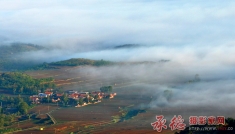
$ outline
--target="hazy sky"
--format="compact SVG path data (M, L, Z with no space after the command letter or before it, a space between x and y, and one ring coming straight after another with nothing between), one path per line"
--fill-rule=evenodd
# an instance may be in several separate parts
M84 47L90 49L102 48L107 46L119 45L128 43L132 43L150 45L177 46L175 47L186 46L203 46L208 45L212 46L223 45L232 45L235 41L235 2L231 0L211 0L207 1L199 0L181 0L177 1L173 0L118 0L98 0L72 0L68 1L58 0L45 0L41 1L23 0L0 0L0 40L1 44L12 42L20 42L33 43L41 45L51 45L64 48L72 47Z
M68 1L52 0L35 1L29 0L0 0L0 45L15 42L31 43L45 46L58 48L51 51L43 51L21 54L23 58L38 59L48 62L73 58L81 58L100 59L121 61L126 60L130 61L145 60L157 61L161 59L168 59L182 66L195 69L196 68L203 68L214 71L220 69L228 70L234 67L235 63L234 57L235 49L235 2L231 0L221 1L223 0L212 0L208 1L198 0L177 0L179 1L171 0L111 0L101 0L97 1L93 0L72 0ZM153 46L152 47L140 48L130 50L122 49L118 50L104 49L113 47L117 45L127 44L130 43Z

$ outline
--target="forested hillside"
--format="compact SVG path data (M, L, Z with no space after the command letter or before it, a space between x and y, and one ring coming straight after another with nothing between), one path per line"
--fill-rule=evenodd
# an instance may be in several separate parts
M31 65L30 63L22 60L17 57L17 54L19 54L23 52L36 51L44 49L43 47L37 45L31 44L18 43L14 43L10 45L1 45L0 43L0 69L3 70L17 70L26 68Z
M0 74L0 89L8 90L14 94L36 94L40 91L44 91L47 88L54 88L55 86L53 78L47 78L39 79L35 79L30 76L29 75L17 72L12 72L10 73L4 73Z
M0 45L0 57L12 57L12 55L16 54L14 53L25 52L30 51L34 51L39 50L44 48L42 47L37 45L31 44L15 43L14 43L10 45Z
M102 60L94 60L79 58L72 58L72 59L61 61L50 63L50 65L63 66L75 66L84 65L99 66L109 65L113 64L113 62Z

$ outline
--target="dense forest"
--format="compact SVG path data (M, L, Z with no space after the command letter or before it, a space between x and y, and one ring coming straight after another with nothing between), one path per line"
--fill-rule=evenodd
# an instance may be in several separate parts
M55 86L53 78L49 78L35 79L30 76L29 75L17 72L13 72L9 73L4 73L0 74L0 88L3 89L7 90L13 93L14 94L37 94L41 91L42 92L47 88L54 88Z
M4 128L11 125L23 119L22 117L24 116L28 116L29 119L31 115L29 114L28 110L34 106L29 99L29 97L21 97L19 94L18 97L13 97L4 95L0 95L0 100L1 104L0 111L0 133L12 132L13 131L21 129L19 128Z

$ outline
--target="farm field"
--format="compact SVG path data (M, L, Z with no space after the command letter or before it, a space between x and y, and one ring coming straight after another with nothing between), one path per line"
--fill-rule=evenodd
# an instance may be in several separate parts
M113 91L118 94L112 99L105 99L100 103L88 105L83 107L63 107L59 108L55 105L47 106L49 105L39 105L32 109L31 112L40 112L44 114L50 111L50 115L56 120L57 124L44 126L43 132L38 129L40 128L35 128L16 133L20 134L29 133L46 133L50 134L57 133L68 133L72 132L79 133L109 134L122 133L127 133L132 134L136 133L141 134L150 133L156 133L150 124L156 121L155 115L163 115L167 121L167 126L174 115L182 115L187 125L189 124L188 120L190 116L194 115L197 116L213 116L226 115L226 117L235 117L232 108L223 112L216 112L217 107L213 106L209 107L191 107L187 106L175 107L146 107L152 101L152 93L146 89L143 90L138 84L148 84L155 83L152 81L146 81L142 80L116 77L111 77L96 73L97 74L92 75L93 73L86 70L86 69L90 69L94 67L62 67L61 69L51 70L30 71L26 73L36 78L40 78L51 77L55 78L56 84L64 90L93 91L98 91L102 85L113 85ZM114 116L120 115L120 108L140 108L144 107L146 111L138 114L130 119L115 123L112 121ZM168 129L161 132L166 134L176 132L170 130L168 126Z

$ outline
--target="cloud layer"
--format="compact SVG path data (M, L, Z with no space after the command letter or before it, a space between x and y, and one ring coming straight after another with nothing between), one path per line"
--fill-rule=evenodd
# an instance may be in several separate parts
M180 46L184 45L203 46L208 45L215 46L225 44L234 43L234 38L235 33L233 29L235 25L235 3L232 1L222 1L218 0L214 1L187 1L183 0L179 1L141 1L143 0L134 1L130 0L126 1L84 1L68 1L70 2L58 1L9 1L0 1L0 37L2 43L6 43L14 41L32 43L66 49L70 49L89 50L103 47L128 43L133 43L149 45Z
M235 52L234 42L235 33L233 29L235 26L235 2L231 1L188 1L184 0L178 1L166 1L162 0L156 1L147 1L141 0L135 1L131 0L125 1L95 1L91 0L85 1L71 1L67 2L51 0L51 1L13 1L2 0L0 4L0 45L16 41L43 45L51 49L35 52L27 52L16 56L28 60L37 60L49 62L74 58L80 58L101 59L119 61L158 61L162 59L170 60L170 66L178 67L193 74L200 73L201 69L206 78L208 74L218 74L217 78L233 77L234 71L235 60L232 58ZM150 47L142 47L131 49L106 49L119 45L125 44L130 43L141 44ZM229 75L222 75L221 71Z

